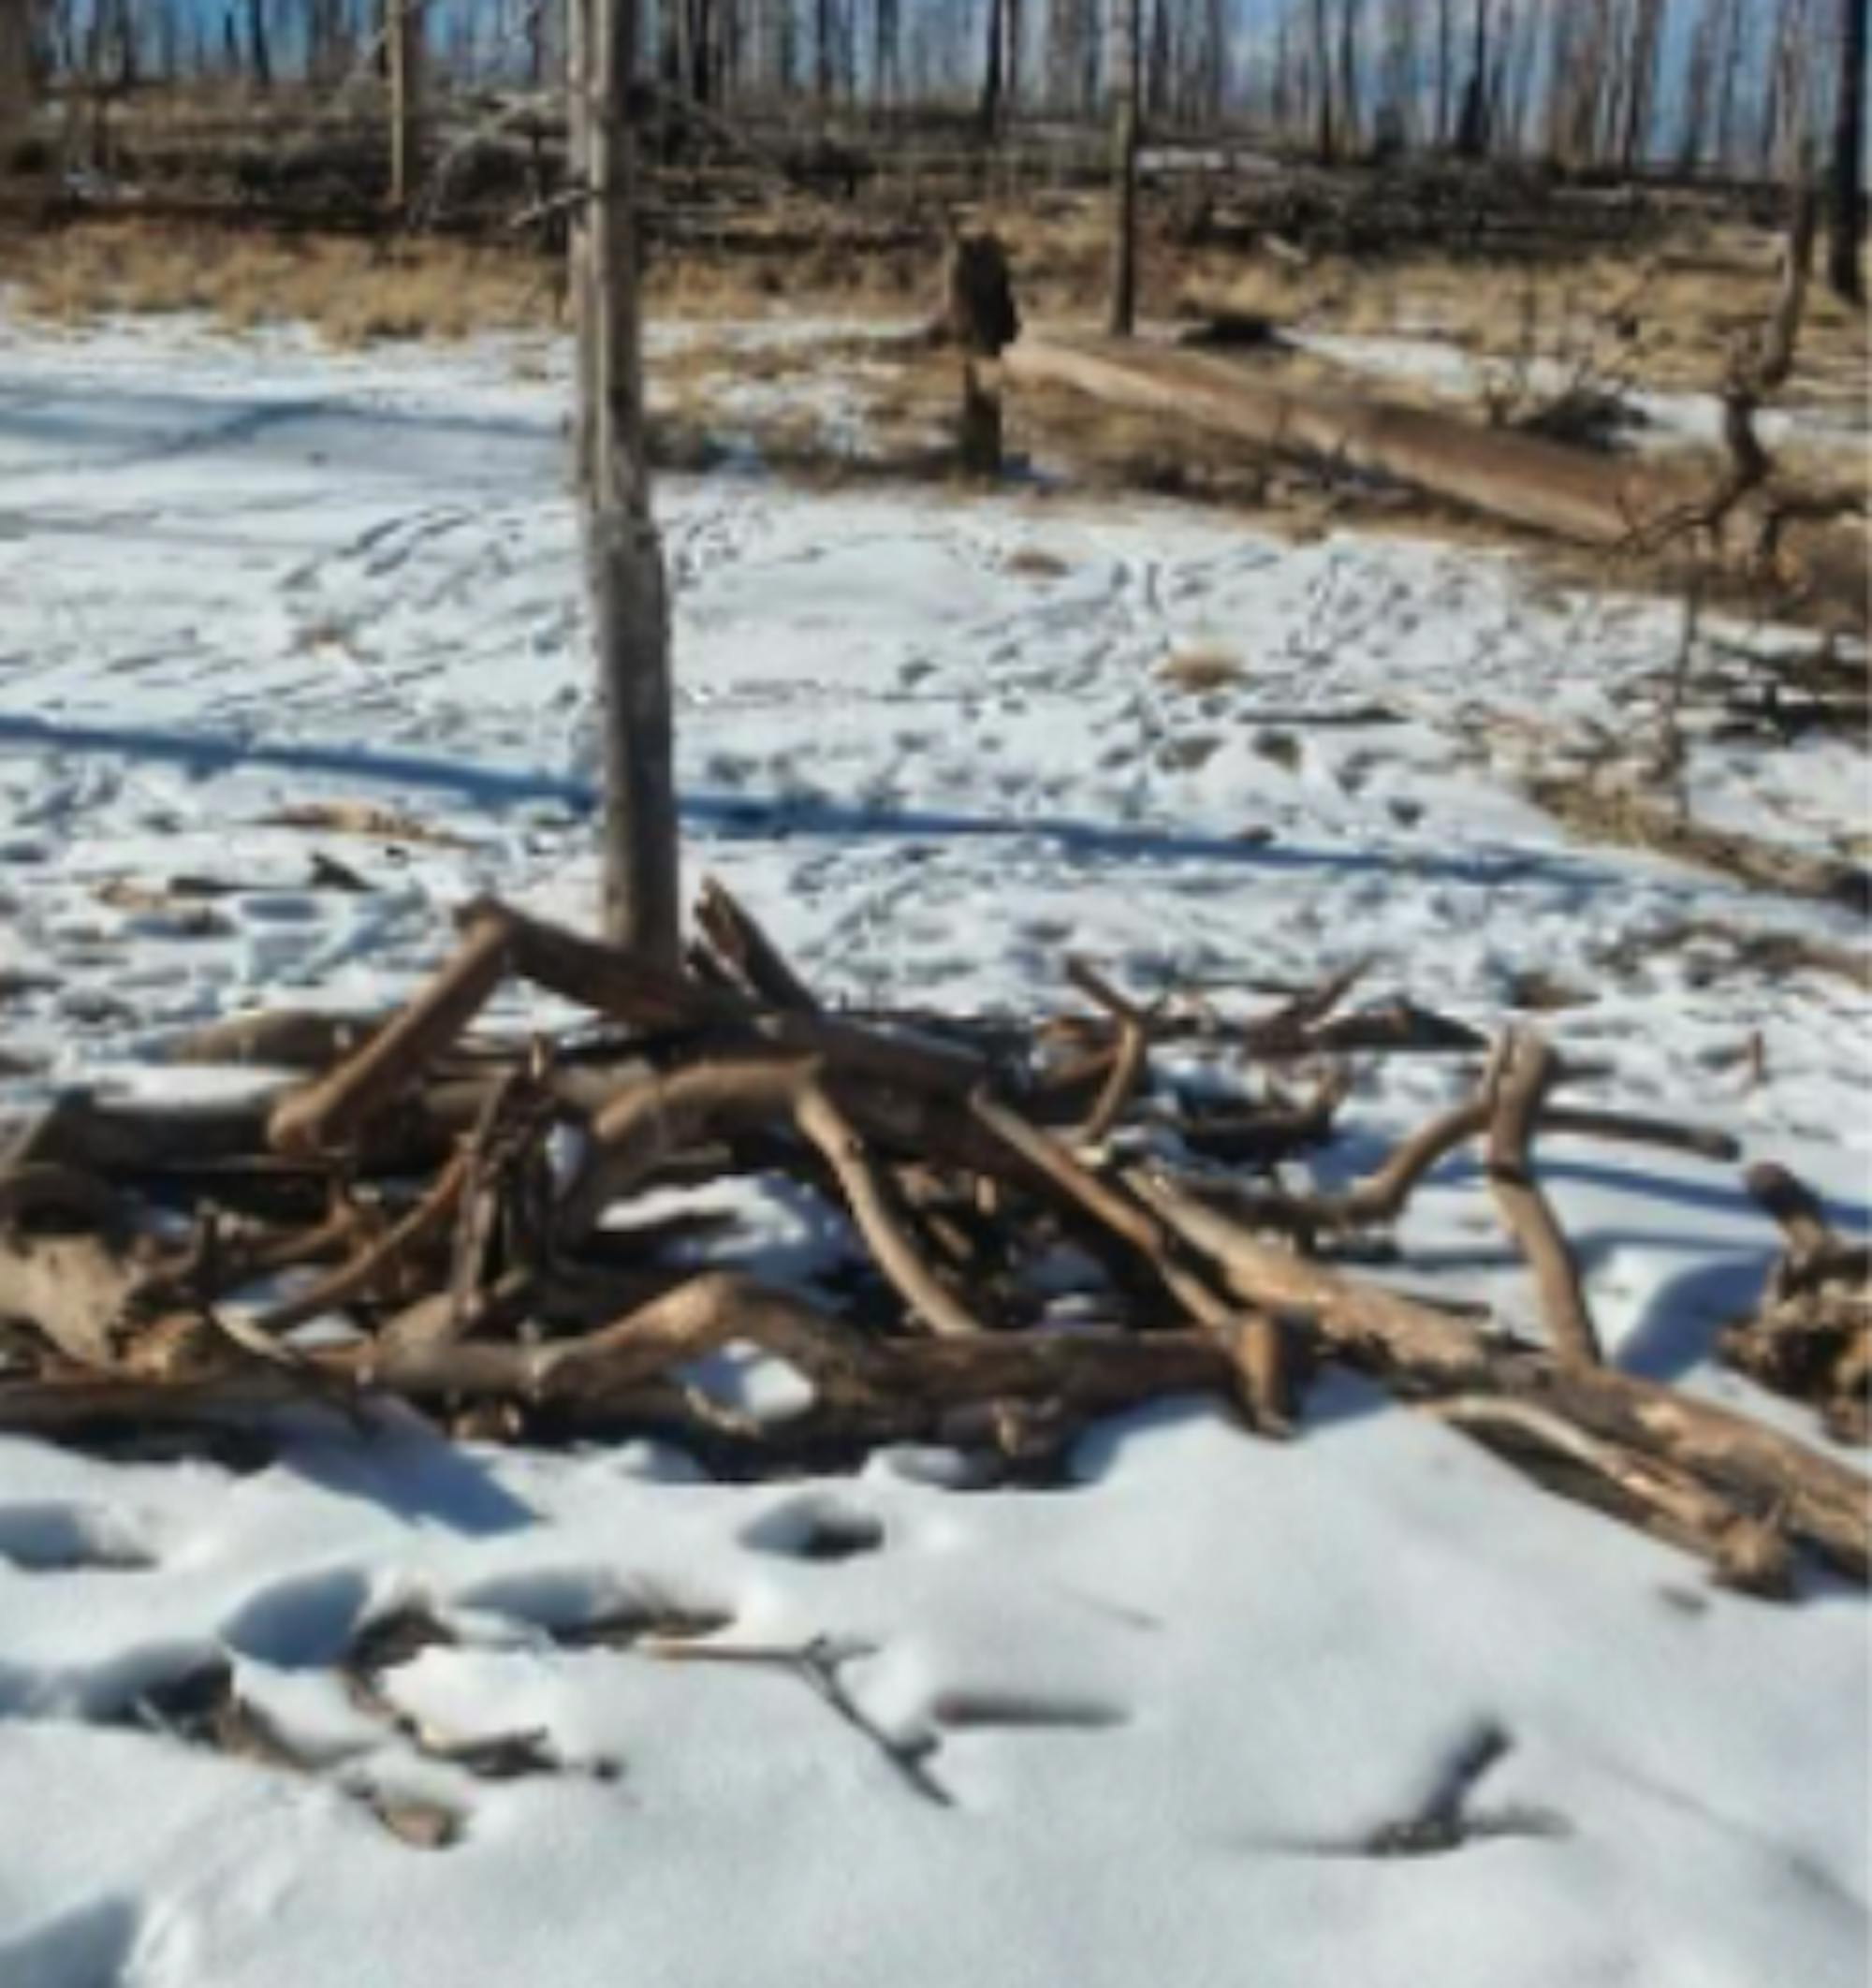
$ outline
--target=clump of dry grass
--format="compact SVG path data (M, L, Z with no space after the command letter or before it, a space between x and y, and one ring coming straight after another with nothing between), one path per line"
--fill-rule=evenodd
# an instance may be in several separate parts
M1062 577L1070 570L1066 562L1038 547L1025 546L1015 548L1002 561L1003 570L1013 576L1045 579Z
M1777 289L1777 241L1770 235L1732 226L1713 231L1694 248L1608 250L1541 266L1412 252L1378 266L1332 254L1303 263L1203 252L1187 258L1177 279L1185 310L1203 314L1227 310L1324 331L1370 335L1435 336L1483 358L1506 362L1535 356L1556 358L1652 390L1719 392L1735 343L1765 323ZM1863 398L1866 347L1865 314L1815 285L1810 292L1790 398L1840 401Z
M1247 667L1240 658L1217 644L1200 643L1177 647L1163 657L1155 667L1157 676L1167 684L1189 694L1199 695L1211 694L1235 686L1247 679Z
M112 223L29 237L8 250L15 309L67 325L109 315L201 312L238 330L285 321L309 324L337 345L356 345L378 339L460 338L484 329L510 329L550 321L553 299L539 262L515 252L439 241L388 243L326 237L271 237L243 232Z

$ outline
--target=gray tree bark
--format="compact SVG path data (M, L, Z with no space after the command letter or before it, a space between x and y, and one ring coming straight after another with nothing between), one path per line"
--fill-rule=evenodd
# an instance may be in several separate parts
M598 665L603 779L601 839L604 930L612 941L665 966L679 960L680 925L667 601L661 542L651 515L644 431L638 265L636 70L639 0L574 0L572 45L573 162L589 193L575 216L573 278L578 309L579 468L587 575Z

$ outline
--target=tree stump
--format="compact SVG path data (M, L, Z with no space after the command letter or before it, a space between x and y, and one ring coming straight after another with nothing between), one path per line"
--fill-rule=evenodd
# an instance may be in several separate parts
M961 404L958 421L958 456L965 474L990 478L1000 475L1002 458L1002 413L998 369L990 373L980 361L993 361L1019 336L1020 323L1005 251L996 236L987 233L952 237L944 270L944 319L949 337L961 357Z

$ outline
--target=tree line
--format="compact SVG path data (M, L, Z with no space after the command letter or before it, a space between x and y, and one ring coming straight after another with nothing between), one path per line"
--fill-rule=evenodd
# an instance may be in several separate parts
M1826 149L1835 209L1861 220L1867 0L644 0L636 26L638 65L665 90L713 110L842 117L945 110L969 115L990 140L1016 122L1103 116L1121 73L1145 134L1243 137L1338 162L1435 152L1468 159L1544 159L1572 171L1711 173L1759 181L1786 176L1801 148ZM382 57L391 0L0 0L0 101L62 80L122 89L209 77L238 78L259 91L288 83L332 87ZM443 83L551 86L564 71L565 0L413 0L425 73Z

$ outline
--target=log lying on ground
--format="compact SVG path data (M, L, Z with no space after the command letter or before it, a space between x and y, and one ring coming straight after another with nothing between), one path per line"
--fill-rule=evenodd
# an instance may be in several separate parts
M0 1425L82 1439L131 1427L214 1428L301 1401L360 1411L387 1394L458 1430L540 1441L652 1430L739 1469L800 1468L903 1439L952 1442L1045 1471L1090 1416L1167 1394L1215 1394L1263 1435L1291 1426L1299 1378L1321 1360L1350 1364L1508 1457L1543 1485L1644 1526L1758 1592L1786 1591L1798 1550L1865 1580L1872 1552L1865 1480L1773 1430L1602 1367L1571 1251L1528 1162L1537 1135L1554 1131L1653 1142L1726 1161L1730 1147L1691 1128L1551 1103L1572 1073L1528 1037L1475 1096L1408 1139L1372 1178L1338 1195L1303 1193L1209 1169L1200 1182L1126 1163L1138 1149L1199 1151L1213 1113L1152 1082L1151 1047L1167 1037L1221 1059L1275 1064L1350 1040L1395 1052L1470 1046L1474 1031L1410 1005L1339 1013L1361 970L1344 969L1258 1015L1226 1016L1211 1000L1135 1001L1082 964L1071 975L1095 1010L1046 1022L857 1018L827 1010L749 914L711 886L686 972L647 963L494 902L472 906L460 949L397 1014L355 1040L300 1045L338 1055L297 1089L217 1124L224 1169L251 1165L271 1186L232 1221L225 1175L157 1141L86 1134L96 1178L22 1141L0 1171ZM1484 1135L1500 1214L1535 1270L1552 1346L1505 1337L1302 1254L1312 1236L1394 1218L1439 1156ZM696 1222L642 1204L655 1191L755 1174L778 1175L844 1220L836 1303L659 1254ZM731 1339L766 1348L811 1382L812 1407L770 1425L709 1399L688 1368ZM596 1040L474 1041L461 1034L507 976L529 978L604 1018ZM1348 1084L1329 1070L1304 1109L1270 1082L1226 1107L1239 1149L1265 1114L1270 1152L1329 1140ZM1807 1208L1777 1203L1803 1266L1838 1257ZM1056 1312L1061 1258L1079 1263L1070 1330ZM432 1140L418 1164L391 1133L414 1119ZM235 1054L270 1034L258 1021L229 1041Z
M1332 1353L1417 1397L1500 1396L1533 1404L1590 1438L1649 1456L1701 1482L1714 1494L1741 1500L1735 1518L1779 1524L1835 1566L1863 1582L1872 1571L1872 1489L1865 1476L1733 1412L1665 1387L1596 1367L1568 1364L1519 1342L1484 1334L1468 1322L1373 1284L1358 1282L1257 1238L1160 1179L1146 1176L1135 1181L1141 1194L1191 1246L1212 1257L1241 1299L1305 1321Z
M1702 509L1705 491L1680 469L1580 450L1521 432L1482 427L1449 415L1375 399L1279 385L1207 354L1130 341L1029 336L1010 346L1002 362L1010 382L1065 387L1118 408L1158 415L1286 457L1367 473L1512 523L1587 547L1619 552L1668 538ZM1863 529L1835 526L1814 532L1802 558L1830 603L1863 618L1867 563ZM1737 504L1720 522L1722 547L1735 558L1754 558L1767 519L1754 498Z

